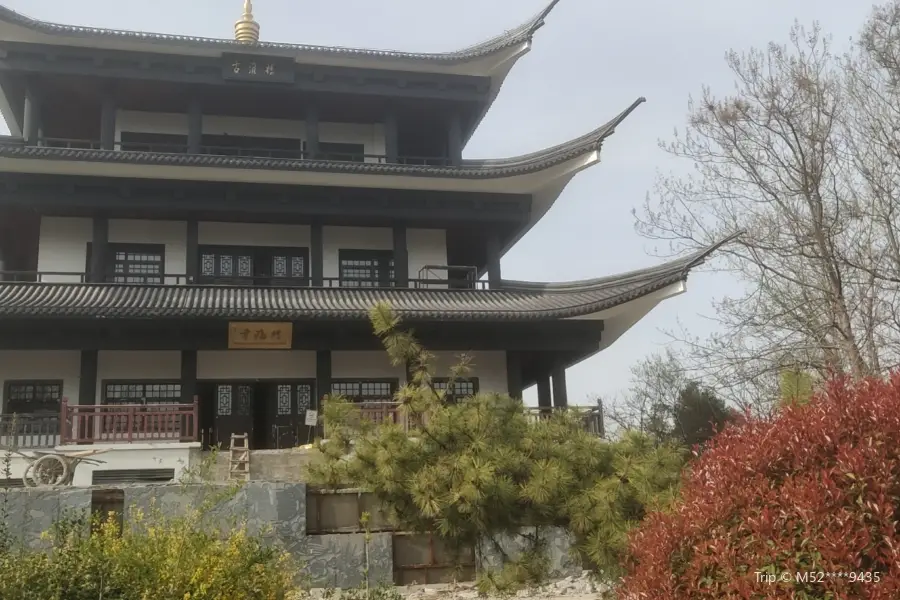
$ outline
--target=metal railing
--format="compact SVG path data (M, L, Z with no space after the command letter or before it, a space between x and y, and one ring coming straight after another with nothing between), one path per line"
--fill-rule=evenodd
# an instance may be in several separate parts
M112 405L69 405L65 399L62 403L63 427L60 441L64 444L159 442L195 442L199 440L199 403L196 399L193 404L134 404Z
M60 414L0 414L0 448L9 449L24 449L51 448L60 444Z
M210 156L228 156L246 158L260 158L290 161L304 160L332 162L348 162L446 167L453 166L453 160L447 156L427 156L409 155L399 156L391 162L385 154L332 152L328 151L311 152L303 149L250 147L200 144L193 153L192 148L188 143L154 142L114 142L112 150L126 152L137 152L167 154L194 154ZM40 137L37 142L37 146L75 150L103 150L101 140L54 137ZM24 146L24 138L11 136L0 136L0 146Z
M421 424L427 422L427 417L423 417L419 420L415 421L405 418L398 402L387 400L382 401L368 401L355 403L361 419L366 419L376 424L392 423L402 425L406 431L414 431ZM573 407L560 408L541 408L527 407L526 412L529 421L534 422L549 419L560 412L574 412L581 418L584 430L594 436L601 437L605 435L602 410L597 406L587 407Z
M306 287L371 289L468 290L489 290L488 281L459 278L444 279L428 278L416 278L408 279L408 285L400 286L396 280L374 279L351 279L336 277L323 278L321 286L313 286L310 277L293 278L266 276L251 276L247 277L233 276L224 277L206 276L195 277L182 274L173 274L166 273L157 275L127 275L119 274L106 276L101 283L132 285L197 285L235 287L279 287L283 288ZM75 283L87 283L90 279L89 273L82 272L30 271L0 271L0 282Z

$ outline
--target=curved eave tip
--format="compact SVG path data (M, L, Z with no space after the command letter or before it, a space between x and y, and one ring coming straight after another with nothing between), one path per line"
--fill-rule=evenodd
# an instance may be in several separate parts
M545 20L557 5L559 4L560 0L551 0L551 2L539 13L531 20L531 25L528 29L529 33L533 34L545 24Z
M685 269L685 274L690 270L704 263L713 253L742 236L747 232L741 230L730 235L702 250L696 253L691 261L690 260Z

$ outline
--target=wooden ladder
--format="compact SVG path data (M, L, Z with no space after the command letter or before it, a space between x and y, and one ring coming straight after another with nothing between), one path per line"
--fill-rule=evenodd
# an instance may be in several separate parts
M246 481L250 481L250 452L248 439L248 434L231 434L230 450L229 479Z

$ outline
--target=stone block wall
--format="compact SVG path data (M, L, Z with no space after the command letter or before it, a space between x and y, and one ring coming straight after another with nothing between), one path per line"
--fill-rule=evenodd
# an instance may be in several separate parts
M304 565L313 586L347 588L362 584L368 551L369 585L397 582L403 585L448 582L456 573L447 567L449 556L438 541L426 535L401 534L387 530L388 525L378 513L372 495L355 492L340 494L307 494L307 485L300 483L250 481L236 489L229 485L143 485L123 486L123 524L133 523L140 510L148 520L158 511L168 516L176 516L207 501L215 506L207 515L211 523L225 531L245 522L251 534L260 534L289 552ZM6 507L7 523L14 539L28 547L40 548L49 543L41 537L59 520L66 517L88 517L97 498L109 496L107 488L63 488L59 489L13 489L0 492L0 503ZM564 530L549 532L548 547L553 574L559 577L581 574L581 563L570 553L571 541ZM522 538L512 537L500 541L504 552L513 557L524 547ZM368 549L357 519L362 511L372 513ZM499 552L487 556L483 567L500 565ZM470 566L463 570L464 578L473 578L476 566L473 554Z

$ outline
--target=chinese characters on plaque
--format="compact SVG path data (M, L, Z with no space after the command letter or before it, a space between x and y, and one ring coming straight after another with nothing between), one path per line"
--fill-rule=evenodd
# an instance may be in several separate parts
M222 75L224 79L258 82L291 83L295 82L295 64L293 60L279 57L251 56L231 54L222 56Z
M290 349L292 345L292 323L252 322L234 322L229 324L229 334L228 345L229 349Z

